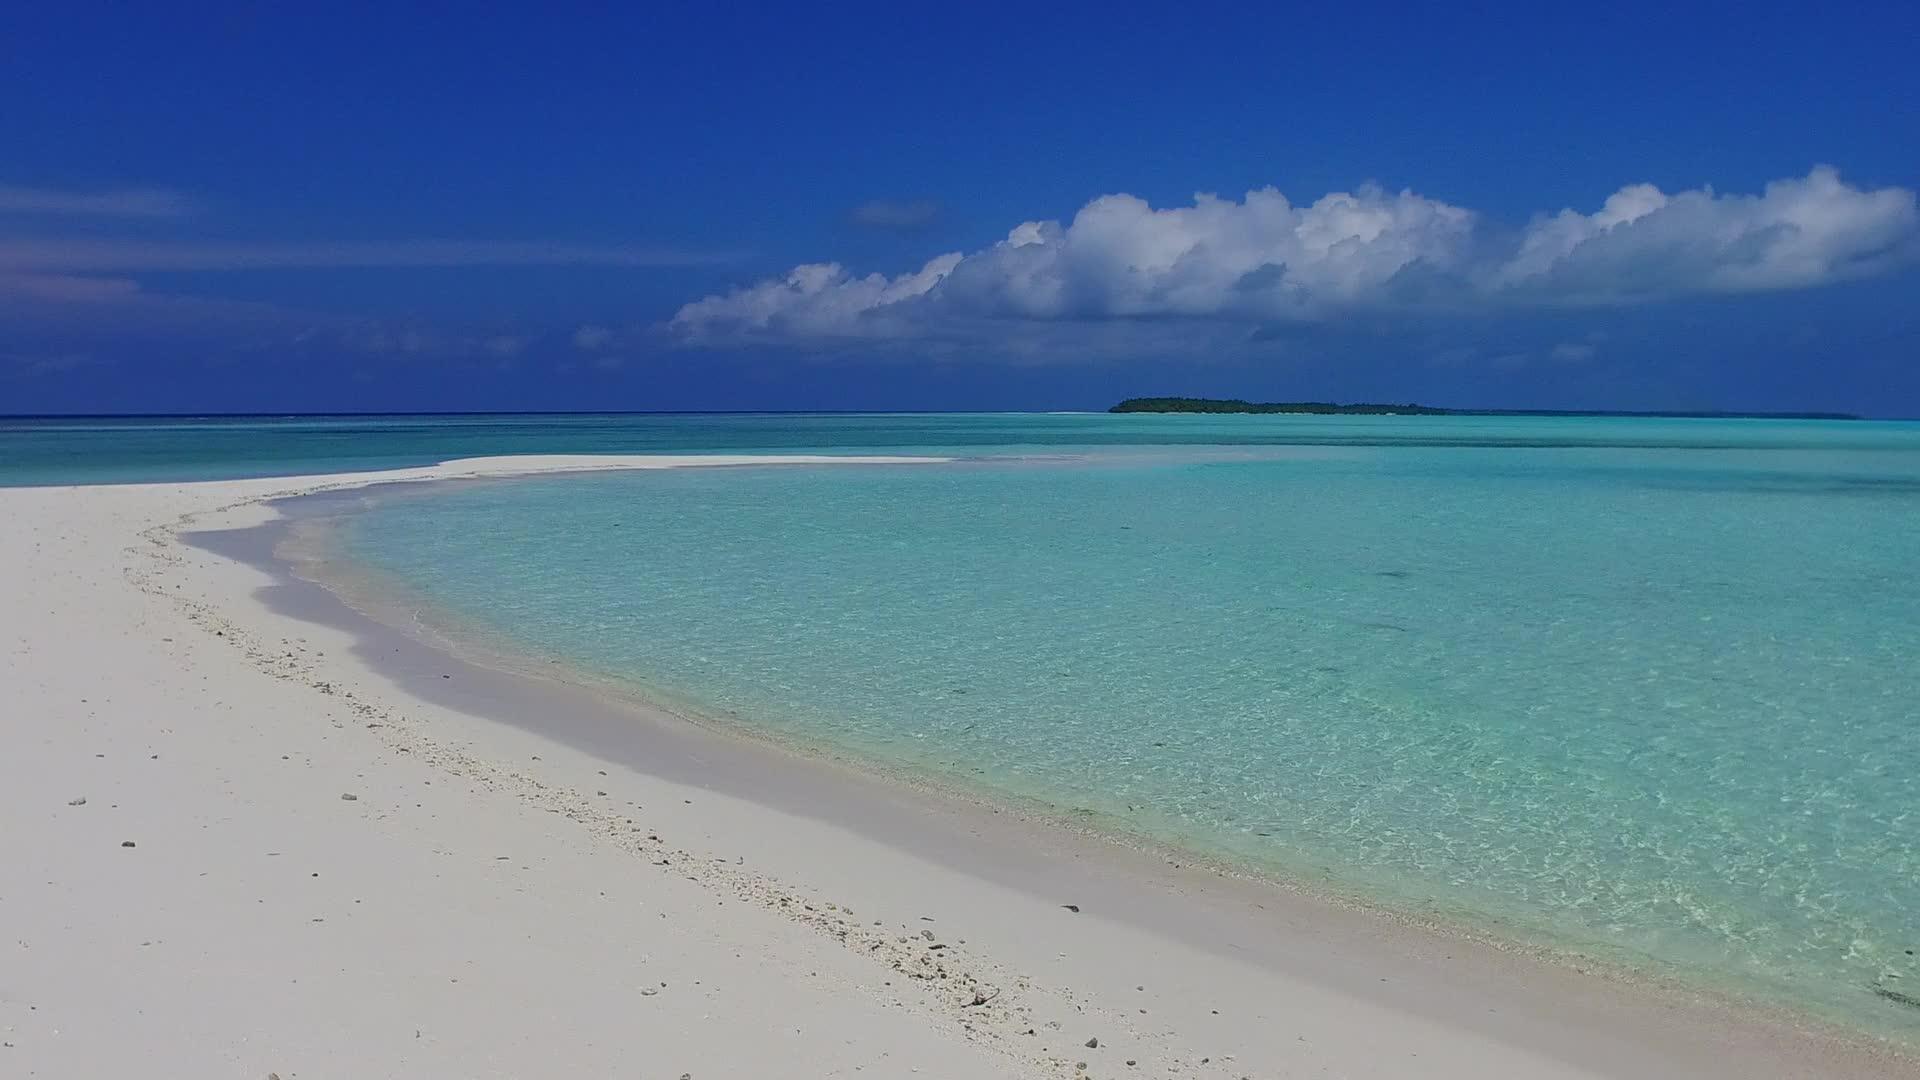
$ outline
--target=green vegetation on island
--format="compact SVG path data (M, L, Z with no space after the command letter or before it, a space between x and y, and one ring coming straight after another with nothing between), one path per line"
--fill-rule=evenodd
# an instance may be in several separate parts
M1450 408L1411 404L1299 402L1251 402L1240 399L1220 399L1185 397L1142 397L1126 399L1108 409L1109 413L1279 414L1345 415L1503 416L1622 417L1662 418L1724 418L1819 420L1859 420L1855 414L1818 412L1656 411L1488 409Z
M1270 413L1387 415L1404 414L1439 415L1456 411L1413 404L1375 404L1369 403L1341 404L1321 402L1279 402L1259 403L1236 399L1218 399L1183 397L1128 398L1108 410L1112 413L1147 412L1160 413Z

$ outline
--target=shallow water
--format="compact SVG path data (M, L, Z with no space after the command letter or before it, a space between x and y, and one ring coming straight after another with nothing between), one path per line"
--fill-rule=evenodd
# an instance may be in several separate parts
M1100 821L1387 903L1788 1001L1912 1039L1920 1014L1872 992L1920 985L1920 679L1920 427L1742 422L1380 420L1246 424L1240 446L1178 445L1189 432L1221 439L1215 418L1180 427L1150 446L1078 448L933 466L732 469L536 478L378 501L340 526L346 552L409 586L456 621L708 712L987 789L1041 799Z
M1919 757L1920 424L1621 418L756 415L745 416L489 416L0 420L0 485L198 479L390 467L502 452L954 452L977 459L942 467L730 470L537 479L379 501L344 532L357 556L408 582L452 622L676 703L993 791L1043 799L1083 817L1390 904L1784 1000L1920 1043L1920 1012L1872 993L1920 985L1920 826L1912 814Z
M1591 446L1910 449L1920 424L1908 422L1798 422L1605 418L1129 415L1085 414L453 414L388 416L0 418L0 486L200 480L422 466L458 457L556 453L845 453L1102 446L1207 445Z

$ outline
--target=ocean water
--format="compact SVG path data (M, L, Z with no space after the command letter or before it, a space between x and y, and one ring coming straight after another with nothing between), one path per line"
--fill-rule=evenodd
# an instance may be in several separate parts
M532 478L375 499L337 524L345 552L410 589L450 624L699 712L982 791L1048 803L1079 820L1172 843L1331 891L1818 1011L1920 1043L1920 1011L1874 991L1920 997L1920 625L1920 423L1536 418L773 415L0 420L0 485L197 479L414 465L460 456L521 452L917 452L959 455L948 465L779 467Z
M0 486L187 481L411 467L472 455L564 453L867 453L879 451L968 452L1066 447L1165 445L1403 445L1608 446L1760 448L1896 448L1910 444L1917 426L1909 423L1789 423L1737 420L1110 415L1106 414L456 414L388 416L95 417L0 417Z
M1920 426L1591 420L1306 422L1281 418L1245 426L1261 438L1215 442L981 452L949 465L784 467L530 478L382 500L338 523L341 549L471 630L702 713L988 792L1039 800L1098 826L1158 839L1344 894L1811 1009L1904 1039L1920 1038L1920 1011L1878 991L1920 995L1920 430Z

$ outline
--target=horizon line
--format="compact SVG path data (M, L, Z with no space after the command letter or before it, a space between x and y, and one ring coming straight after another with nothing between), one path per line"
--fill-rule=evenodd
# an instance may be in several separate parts
M55 412L21 413L0 412L0 421L49 420L313 419L334 418L463 417L519 417L768 416L1045 415L1248 416L1309 416L1305 413L1165 412L1113 413L1109 408L1069 409L839 409L491 410L245 411L137 412ZM1509 408L1434 406L1411 402L1386 403L1356 402L1328 404L1398 406L1439 409L1445 412L1423 414L1423 418L1437 419L1487 417L1699 419L1828 420L1855 422L1916 422L1920 416L1854 414L1828 410L1796 410Z

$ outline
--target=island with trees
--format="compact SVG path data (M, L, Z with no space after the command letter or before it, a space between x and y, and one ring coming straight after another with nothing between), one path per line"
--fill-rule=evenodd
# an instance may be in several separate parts
M1399 405L1366 403L1342 404L1319 402L1276 402L1260 403L1237 399L1220 399L1185 397L1142 397L1126 399L1107 410L1113 413L1147 412L1154 413L1285 413L1337 415L1348 414L1371 415L1446 415L1455 410L1410 404Z
M1412 404L1300 402L1251 402L1246 400L1187 397L1139 397L1126 399L1109 408L1108 413L1271 414L1412 416L1525 416L1681 418L1734 418L1816 420L1859 420L1855 414L1823 412L1647 411L1490 409L1450 408Z

